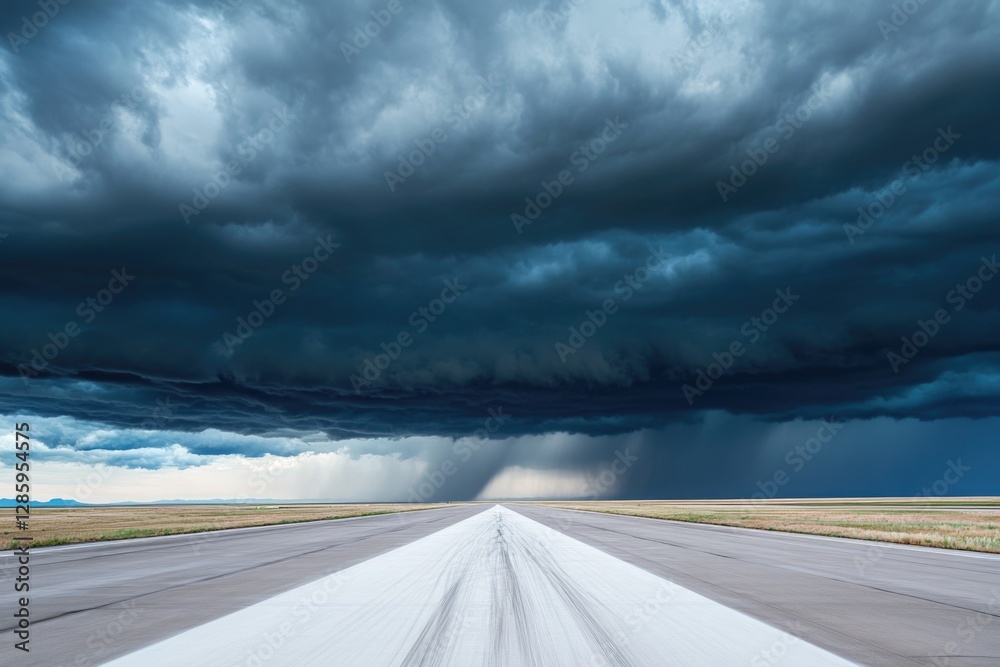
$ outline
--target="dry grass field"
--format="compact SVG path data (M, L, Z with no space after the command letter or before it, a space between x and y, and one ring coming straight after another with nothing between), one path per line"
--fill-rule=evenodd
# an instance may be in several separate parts
M534 504L672 520L781 531L1000 553L1000 498L955 498L941 499L834 499L743 501L581 501L538 502ZM33 547L208 531L230 528L279 524L426 509L443 505L369 504L230 505L103 506L78 508L32 508L30 523ZM11 520L0 522L0 548L13 548L13 537L24 535ZM3 510L13 517L14 509Z
M568 508L699 523L801 533L996 553L1000 553L1000 498L955 498L941 499L836 499L777 501L629 501L547 502L539 504Z
M104 506L76 508L32 508L28 532L15 530L13 516L15 511L12 507L3 511L12 518L0 522L0 546L5 549L14 547L13 537L27 535L35 538L30 545L34 547L199 532L230 528L278 524L371 515L440 507L442 505L375 504L241 505L241 504L217 505Z

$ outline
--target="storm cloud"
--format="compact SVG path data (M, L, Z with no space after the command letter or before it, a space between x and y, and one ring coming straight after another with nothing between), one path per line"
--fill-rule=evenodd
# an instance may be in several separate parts
M0 412L77 424L72 431L47 434L52 451L86 452L86 428L109 431L92 463L143 469L199 467L223 457L302 457L304 441L326 443L311 455L340 452L419 464L392 468L412 485L441 466L461 440L493 442L436 497L475 498L506 470L535 471L539 496L550 482L569 494L593 492L593 479L629 441L644 457L643 471L596 490L598 496L746 495L782 461L787 446L769 444L787 426L790 447L827 419L848 425L852 454L795 490L798 495L879 493L878 484L851 481L859 466L882 472L885 493L911 494L956 452L980 451L1000 400L1000 235L1000 15L997 3L700 2L645 0L622 2L282 2L70 2L49 17L36 2L7 2L0 11L6 49L0 52L0 272L4 326L0 331ZM685 461L700 473L691 484L669 472ZM485 425L498 408L512 417L493 431ZM304 495L340 498L329 482ZM888 464L919 452L927 466Z

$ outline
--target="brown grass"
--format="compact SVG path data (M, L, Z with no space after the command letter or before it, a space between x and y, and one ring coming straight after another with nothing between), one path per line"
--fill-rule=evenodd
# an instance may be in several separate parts
M557 502L537 503L551 506L671 520L869 540L995 553L1000 553L1000 510L994 498L982 502L966 501L962 509L924 507L904 501L882 501L878 504L866 501L814 501L778 502L701 501L680 503L667 501Z
M15 546L14 537L29 536L34 540L28 545L34 547L199 532L221 529L290 523L391 513L438 507L443 505L389 504L312 504L306 505L208 505L110 506L78 508L31 508L28 531L17 530L14 524L14 508L2 510L7 517L0 522L0 546L5 549Z

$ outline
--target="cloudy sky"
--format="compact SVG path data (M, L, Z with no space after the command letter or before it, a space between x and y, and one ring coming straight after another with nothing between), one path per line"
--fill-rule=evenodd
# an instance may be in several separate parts
M1000 457L1000 265L1000 2L979 0L957 3L633 0L460 0L75 2L4 2L0 59L0 407L3 451L13 452L13 423L28 420L35 439L35 494L99 502L175 498L324 498L340 500L433 500L496 497L782 497L836 495L995 494Z

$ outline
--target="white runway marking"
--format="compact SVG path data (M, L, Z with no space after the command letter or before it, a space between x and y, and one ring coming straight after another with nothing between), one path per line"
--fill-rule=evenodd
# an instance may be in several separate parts
M554 667L705 665L841 667L852 664L799 638L758 621L550 529L505 508L497 506L408 545L188 631L109 663L117 667L158 665L209 666L317 665L358 666Z

